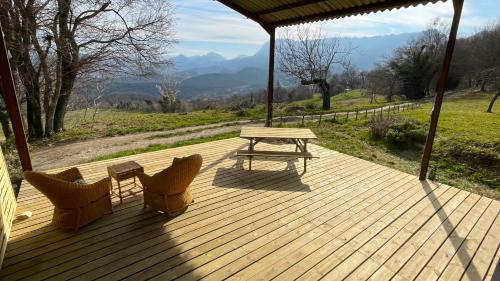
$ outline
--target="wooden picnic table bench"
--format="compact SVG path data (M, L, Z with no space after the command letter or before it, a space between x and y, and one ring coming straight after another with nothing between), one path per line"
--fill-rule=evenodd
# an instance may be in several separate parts
M304 174L307 170L307 159L317 158L307 151L307 144L310 139L317 139L316 135L309 129L295 128L279 128L257 127L243 127L241 130L240 137L250 140L250 143L247 150L238 150L235 156L246 157L249 159L249 171L252 167L252 158L257 156L270 157L283 157L304 158ZM255 150L255 145L265 139L276 139L291 140L296 145L295 152L287 151L265 151Z

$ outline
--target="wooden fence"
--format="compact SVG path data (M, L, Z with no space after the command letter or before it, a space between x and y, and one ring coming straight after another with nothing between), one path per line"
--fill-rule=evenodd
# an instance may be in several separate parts
M337 121L344 120L346 121L350 119L358 120L359 119L367 119L372 117L378 115L384 116L415 109L421 107L421 103L403 103L405 104L391 105L385 106L380 108L370 109L365 109L361 110L357 109L355 111L343 112L336 112L324 114L314 115L290 116L282 116L273 118L274 124L279 124L280 126L286 123L301 123L303 126L305 122L313 122L317 121L319 126L322 121L329 120Z

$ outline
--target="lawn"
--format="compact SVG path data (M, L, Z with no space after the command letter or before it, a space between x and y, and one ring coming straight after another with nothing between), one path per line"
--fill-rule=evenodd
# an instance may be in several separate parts
M291 107L295 106L300 107L304 107L308 113L312 113L314 114L336 112L354 111L357 109L368 109L381 107L390 104L396 104L401 102L401 100L388 101L385 97L376 97L372 104L370 102L371 98L360 90L352 90L348 92L341 93L330 98L331 106L331 110L321 110L322 104L322 99L320 94L314 94L313 98L300 101L292 102L287 106Z
M431 160L429 178L441 182L488 196L500 200L500 104L496 104L491 114L485 112L493 93L460 93L445 99L442 109L435 143ZM372 137L369 126L370 120L347 121L343 120L335 122L325 122L320 126L313 124L307 125L319 136L319 144L328 148L368 160L406 172L417 175L419 171L422 151L422 145L416 145L401 147L396 147L382 140L377 140ZM428 103L417 109L396 114L397 118L405 118L419 121L423 124L428 125L432 104Z
M487 196L491 198L500 199L500 130L500 104L496 104L491 114L485 112L493 93L459 93L446 98L442 108L438 130L431 161L429 177L434 180ZM419 170L423 144L400 146L396 146L383 140L373 138L370 129L370 118L357 120L341 118L334 121L323 121L320 126L316 121L304 124L317 134L319 145L344 153L412 174L418 175ZM191 140L168 145L154 145L139 149L124 151L99 157L93 161L113 158L174 147L233 137L237 136L239 132L231 132L219 135ZM429 114L433 103L428 103L417 109L391 114L395 120L415 120L426 127L429 122Z
M113 109L99 110L94 120L92 116L94 111L90 109L85 114L85 110L71 111L67 113L65 121L65 131L56 134L50 139L37 142L32 145L43 145L47 143L56 143L69 142L98 137L122 135L141 132L160 131L184 127L203 125L249 119L253 120L266 118L266 105L256 105L255 107L242 111L220 110L207 110L184 113L147 113L135 111L126 111ZM339 112L379 107L389 104L384 98L378 98L376 102L369 104L369 98L357 90L348 92L331 97L332 109L327 111L321 111L321 98L316 94L312 99L286 104L275 105L275 116L311 114L315 114L335 111ZM294 111L279 110L284 106L291 107L300 107ZM308 108L308 110L300 110L301 107Z

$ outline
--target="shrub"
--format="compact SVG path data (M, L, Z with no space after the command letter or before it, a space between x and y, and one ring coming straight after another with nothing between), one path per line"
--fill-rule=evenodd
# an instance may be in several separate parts
M373 116L369 124L370 132L371 136L375 139L385 139L386 136L389 129L393 124L394 123L394 119L390 118L383 119L385 118L379 115L374 115L376 116Z
M309 111L313 111L317 109L315 108L317 108L315 103L311 101L309 103L308 101L305 105L305 109Z
M249 113L247 109L243 108L242 108L238 110L237 110L235 114L238 117L244 117L249 115Z
M393 144L400 145L421 144L425 143L426 139L427 130L425 125L421 123L416 120L408 119L401 119L391 125L387 131L386 138L387 142Z

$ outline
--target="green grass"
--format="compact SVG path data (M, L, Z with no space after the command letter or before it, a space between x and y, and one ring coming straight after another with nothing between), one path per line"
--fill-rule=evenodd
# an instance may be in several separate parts
M486 110L494 93L484 93L478 92L463 94L459 93L459 96L446 99L442 107L439 120L439 133L440 137L452 138L463 141L471 140L475 141L484 142L500 141L500 102L496 103L492 113L487 113ZM426 123L430 123L430 113L432 109L432 104L426 104L417 110L413 111L404 112L403 115L411 118L417 119Z
M253 120L266 118L266 105L259 104L239 115L237 111L223 110L209 110L190 112L186 114L172 113L148 113L111 109L98 111L95 120L92 120L93 111L89 109L85 115L85 110L68 111L65 121L65 131L55 134L52 138L32 143L36 146L48 143L62 143L100 137L122 135L141 132L160 131L186 127L249 119ZM337 111L351 111L357 109L366 109L383 106L389 104L384 98L378 98L376 103L369 104L370 97L363 95L358 89L331 97L332 109L327 111L321 111L321 99L319 95L315 95L312 99L291 103L285 106L305 106L310 103L314 104L314 110L300 111L290 111L280 110L280 106L275 106L275 116L310 114L316 114Z
M381 107L390 104L395 104L401 102L397 100L390 102L384 97L377 97L373 103L370 103L371 98L360 90L352 90L348 92L341 93L330 98L331 104L331 110L322 110L322 99L320 94L314 94L313 98L305 100L290 103L288 106L305 107L308 114L314 114L336 112L354 111L357 109L361 110Z
M487 106L493 94L471 93L455 98L451 97L445 100L441 113L439 124L431 161L429 177L434 180L485 195L492 198L500 199L500 135L500 104L496 104L493 113L485 113ZM320 144L325 147L400 170L411 174L418 175L423 146L401 147L395 147L382 140L375 140L371 137L369 129L369 120L348 121L342 120L335 122L327 121L318 127L317 123L306 124L318 135ZM396 114L400 118L416 119L428 125L430 110L433 104L426 104L420 108Z
M156 144L150 145L146 147L122 151L106 155L102 155L91 160L89 162L112 159L127 156L133 155L141 153L151 152L165 149L174 148L183 146L196 144L231 138L239 136L239 131L233 131L231 132L223 133L212 136L202 137L189 140L181 141L171 144Z
M500 130L500 104L496 104L492 114L484 112L493 93L460 93L445 100L441 113L438 130L431 161L429 177L434 180L477 193L493 198L500 199L500 178L498 172L500 168ZM371 135L369 126L370 120L347 120L341 118L334 122L330 120L322 122L321 126L314 122L304 124L315 132L319 138L319 144L328 148L412 174L418 175L423 145L414 145L399 147L390 144L383 140L374 139ZM143 148L124 151L98 157L91 161L110 159L153 151L229 138L238 136L238 132L231 132L209 137L204 137L172 144L158 145L153 145ZM413 110L392 114L397 118L404 118L417 120L424 124L428 124L430 110L433 104L429 103Z
M67 142L84 139L108 136L124 135L134 133L152 131L159 131L192 126L204 125L241 119L232 112L219 110L210 110L191 112L186 114L170 113L147 113L116 110L104 110L99 112L93 122L91 118L91 113L88 112L86 120L83 120L84 110L68 112L65 122L65 131L54 135L48 142Z

